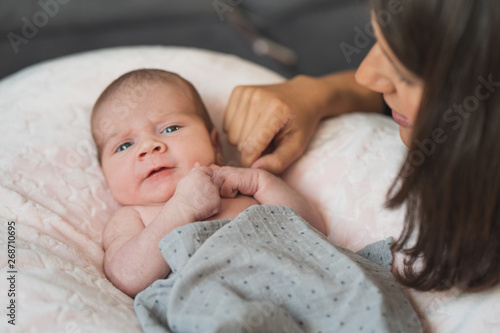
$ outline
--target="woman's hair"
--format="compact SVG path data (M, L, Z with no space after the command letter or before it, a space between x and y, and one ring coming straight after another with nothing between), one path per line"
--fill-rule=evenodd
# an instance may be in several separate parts
M393 245L393 250L406 254L404 270L393 267L393 272L404 285L420 290L444 290L454 287L472 291L487 288L499 283L500 277L500 31L500 0L372 0L372 9L384 37L399 61L423 81L423 95L413 133L413 139L406 159L388 194L388 207L393 208L406 204L405 224L402 235Z

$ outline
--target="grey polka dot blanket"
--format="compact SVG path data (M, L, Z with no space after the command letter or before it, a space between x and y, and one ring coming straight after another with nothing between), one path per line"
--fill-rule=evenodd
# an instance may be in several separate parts
M232 220L221 220L191 223L175 230L163 238L159 245L162 254L173 271L167 278L155 282L135 297L135 310L144 332L315 332L421 332L421 327L417 316L400 287L387 269L355 253L330 243L290 208L278 206L252 206Z

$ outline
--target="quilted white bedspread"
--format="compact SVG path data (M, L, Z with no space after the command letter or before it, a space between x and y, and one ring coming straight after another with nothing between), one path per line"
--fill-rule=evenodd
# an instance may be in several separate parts
M240 84L278 83L282 78L267 70L234 57L201 50L170 47L130 47L90 52L50 61L24 70L0 82L0 301L0 332L140 332L133 308L133 301L117 289L107 280L102 267L101 231L110 214L117 207L108 190L96 160L89 127L90 110L96 98L106 85L124 72L141 67L161 68L178 72L192 82L199 90L217 127L221 128L224 106L234 86ZM368 244L400 233L403 210L389 211L383 207L386 192L406 150L399 140L397 127L390 119L380 115L366 115L359 113L324 121L304 156L283 177L307 195L318 207L330 226L330 240L357 251ZM410 293L429 332L500 332L500 292L498 288L481 294L464 294L454 291L446 293ZM228 164L235 165L238 158L234 148L224 144L223 151Z

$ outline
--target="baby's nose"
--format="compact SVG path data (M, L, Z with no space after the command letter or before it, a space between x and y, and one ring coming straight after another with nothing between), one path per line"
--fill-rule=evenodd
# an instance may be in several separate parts
M141 145L141 149L138 152L138 158L141 159L145 158L147 155L151 155L155 153L162 153L166 151L167 149L166 145L163 142L154 140L147 140Z

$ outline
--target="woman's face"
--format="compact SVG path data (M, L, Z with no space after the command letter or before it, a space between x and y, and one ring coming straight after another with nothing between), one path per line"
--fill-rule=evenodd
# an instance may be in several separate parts
M401 138L404 144L409 147L411 143L413 127L417 114L421 100L423 85L422 81L418 77L403 66L389 47L381 32L376 20L372 17L372 22L377 40L375 44L361 64L356 73L356 80L362 85L370 89L383 94L384 99L391 109L394 120L399 125Z

